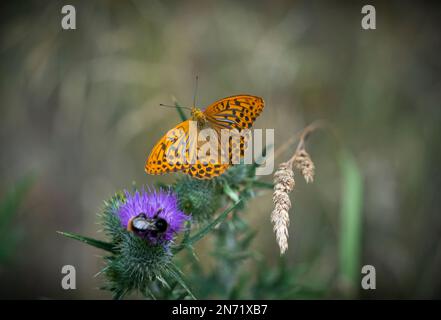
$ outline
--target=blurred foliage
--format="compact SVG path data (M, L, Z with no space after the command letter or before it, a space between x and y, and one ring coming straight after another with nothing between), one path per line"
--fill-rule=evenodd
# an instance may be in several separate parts
M34 176L27 176L16 183L0 200L0 264L6 263L15 254L15 250L18 242L22 237L24 233L21 227L14 224L14 217L18 212L34 181Z
M94 289L100 283L90 277L100 269L92 251L60 239L54 230L70 230L80 234L95 234L96 209L117 190L132 183L169 185L180 176L151 177L144 174L144 161L155 142L182 118L172 109L160 108L159 103L172 104L174 96L184 107L193 103L194 75L199 75L198 105L203 107L222 97L242 93L261 95L266 101L265 110L256 122L256 128L275 128L275 149L308 123L316 119L326 119L339 135L339 147L328 133L311 137L309 151L316 165L318 178L310 188L299 182L294 193L288 253L285 259L287 271L303 266L295 281L327 288L325 297L346 297L338 284L342 271L355 283L356 265L375 265L377 273L378 289L353 293L363 298L441 298L441 219L438 202L441 185L439 138L441 134L441 75L439 23L441 16L440 4L396 1L371 1L377 12L377 30L367 32L360 27L362 2L358 1L203 1L69 1L77 10L77 30L68 32L61 29L61 2L32 0L24 2L2 2L0 13L0 189L4 195L11 188L9 181L18 181L24 172L36 172L39 176L34 209L17 225L27 233L20 245L26 256L13 268L3 268L0 278L0 297L17 298L54 297L73 298L105 298L110 296ZM256 233L251 249L259 248L262 258L277 279L279 258L269 217L272 207L270 191L246 204L246 221ZM69 263L78 265L78 290L71 292L60 291L58 268ZM201 268L208 273L213 263L208 240L200 243ZM340 145L350 152L357 170L340 158ZM243 267L251 270L258 265L249 259ZM271 184L271 177L260 177L258 183ZM361 178L362 188L357 190L357 175ZM283 154L276 161L285 160L287 155ZM361 237L359 244L351 240Z

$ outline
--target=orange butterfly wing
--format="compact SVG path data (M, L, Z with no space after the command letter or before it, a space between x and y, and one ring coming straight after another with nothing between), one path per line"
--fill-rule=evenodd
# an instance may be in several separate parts
M146 161L145 170L148 174L156 175L171 172L181 171L194 177L200 179L210 179L220 175L229 167L229 163L226 164L220 163L219 159L212 158L208 155L204 157L196 159L202 143L197 141L197 135L193 136L189 134L190 119L179 124L167 132L158 142L154 147ZM248 95L238 95L229 97L219 100L207 107L204 111L210 126L216 130L219 136L222 129L236 129L240 132L251 127L264 108L264 102L262 98ZM246 148L246 138L240 137L240 156L242 157ZM230 164L232 157L232 143L230 139L229 154Z
M229 167L229 164L213 163L208 162L208 163L201 161L197 160L196 164L192 165L188 168L183 171L184 173L188 174L193 177L200 179L210 179L220 175Z
M219 137L221 129L236 129L240 132L245 129L250 129L256 119L261 113L264 107L264 100L260 97L249 95L236 95L219 100L207 107L204 112L212 127L218 131ZM229 144L229 161L237 164L244 155L249 137L249 136L241 136L239 141L236 141L239 143L240 155L233 157L232 153L234 144L235 142L230 139Z
M214 128L223 129L236 129L240 131L242 130L251 128L255 120L261 113L264 107L264 100L260 97L248 95L237 95L218 100L204 110L204 113Z
M187 174L199 179L210 179L223 173L229 166L229 164L222 164L218 163L218 159L211 158L210 155L202 156L198 153L203 142L196 142L197 135L190 135L190 119L179 124L167 132L154 147L146 161L145 170L148 174L158 175L170 172L182 171ZM199 158L195 157L199 154Z
M169 172L174 172L186 169L189 165L185 163L182 158L188 156L187 152L189 149L188 143L189 135L189 119L179 124L175 127L169 130L158 142L153 148L146 162L145 169L146 172L153 175L162 174Z

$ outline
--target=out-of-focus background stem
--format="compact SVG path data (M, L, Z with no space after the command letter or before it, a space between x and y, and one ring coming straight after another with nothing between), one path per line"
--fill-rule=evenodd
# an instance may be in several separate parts
M344 290L348 290L349 297L357 293L360 282L362 239L362 226L363 194L363 184L361 174L357 164L353 156L347 151L341 151L341 157L342 190L341 203L339 237L339 246L340 264L341 280Z

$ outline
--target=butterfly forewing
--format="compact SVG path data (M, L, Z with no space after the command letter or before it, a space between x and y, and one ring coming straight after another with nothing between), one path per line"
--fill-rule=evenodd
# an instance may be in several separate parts
M206 108L204 112L213 126L222 129L237 129L240 131L243 129L251 128L254 122L264 108L264 102L262 98L256 96L246 95L238 95L225 98L217 101Z
M189 120L188 120L181 123L167 132L154 147L147 160L145 168L145 171L150 174L160 174L182 170L187 168L188 166L185 160L190 158L187 153L189 149L188 147L189 143Z
M238 95L225 98L217 101L205 109L205 113L209 122L211 123L212 127L220 132L224 129L231 130L237 129L240 134L241 132L240 140L230 140L228 147L228 151L230 163L237 163L244 155L250 136L249 132L242 132L246 129L250 129L256 119L260 114L264 107L264 100L260 97L248 95ZM240 153L238 156L234 151L236 143L240 149Z

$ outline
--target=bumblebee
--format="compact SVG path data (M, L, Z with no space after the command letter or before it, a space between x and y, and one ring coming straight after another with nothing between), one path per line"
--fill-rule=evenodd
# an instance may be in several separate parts
M142 212L136 216L130 219L127 226L127 230L135 233L141 235L146 235L148 234L155 237L165 233L168 227L168 222L164 219L159 217L159 214L163 211L161 209L151 218L149 218L146 213Z

